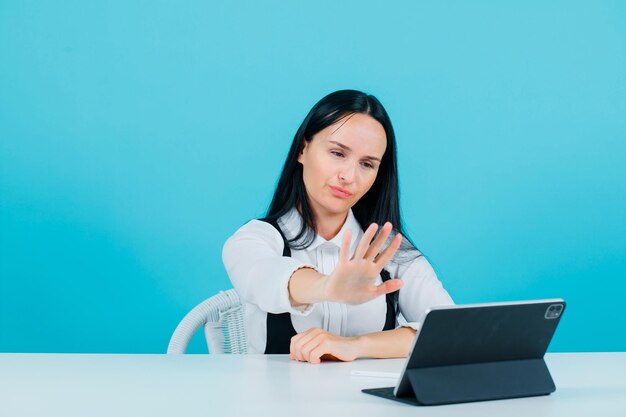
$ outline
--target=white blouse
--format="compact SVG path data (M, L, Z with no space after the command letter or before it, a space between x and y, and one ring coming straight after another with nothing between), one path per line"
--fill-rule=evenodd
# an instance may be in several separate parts
M355 336L383 330L387 306L385 297L381 296L362 304L352 305L334 302L323 302L298 308L293 307L289 301L288 282L293 272L302 267L310 267L326 275L331 274L336 266L344 233L349 229L352 233L350 257L354 252L364 232L350 209L345 223L337 235L328 241L317 234L311 246L303 250L291 249L291 257L282 257L284 245L281 235L273 226L265 222L253 220L244 225L225 242L222 255L224 264L233 285L244 303L249 353L264 353L267 333L266 325L267 313L291 313L292 324L298 333L317 327L341 336ZM403 286L399 293L398 304L400 312L407 322L403 325L417 329L426 310L434 306L454 304L427 260L422 256L407 262L394 263L399 254L385 267L392 278L403 279ZM288 240L297 234L303 220L295 207L277 221ZM379 276L378 283L383 283Z

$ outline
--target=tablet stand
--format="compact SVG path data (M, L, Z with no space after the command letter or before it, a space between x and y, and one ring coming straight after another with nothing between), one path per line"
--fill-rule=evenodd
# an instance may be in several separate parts
M453 365L410 369L406 371L417 403L425 405L431 405L501 399L541 395L554 392L555 386L547 367L543 358Z

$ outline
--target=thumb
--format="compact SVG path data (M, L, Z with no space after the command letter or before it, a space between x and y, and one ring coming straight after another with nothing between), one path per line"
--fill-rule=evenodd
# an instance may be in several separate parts
M390 279L383 283L377 287L377 295L382 295L394 292L400 289L403 285L403 281L399 279Z

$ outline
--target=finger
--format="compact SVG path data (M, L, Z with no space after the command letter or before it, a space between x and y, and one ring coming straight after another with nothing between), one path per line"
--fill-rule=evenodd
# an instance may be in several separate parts
M387 239L393 228L390 222L386 222L381 229L379 234L374 241L369 247L365 254L364 258L373 261L376 256L378 255L382 247Z
M339 255L339 261L344 263L348 262L349 258L349 250L351 239L351 232L350 230L346 230L343 239Z
M363 235L358 245L354 255L352 259L362 259L374 236L379 226L375 223L372 223L367 229Z
M327 343L321 343L313 349L312 350L309 355L309 362L313 364L319 364L321 361L322 356L328 354L332 355L332 353L330 349L328 349Z
M289 355L290 359L298 361L300 361L299 356L297 352L297 346L295 341L293 340L299 335L295 335L297 336L292 337L290 343L289 351Z
M307 335L307 334L313 330L313 328L312 328L297 334L292 337L290 343L290 347L298 343L298 341Z
M290 345L290 355L293 355L294 359L298 361L306 361L306 359L302 353L302 348L303 344L307 343L311 338L315 337L317 328L313 328L292 337Z
M326 339L325 334L321 333L322 334L317 334L314 338L310 339L306 344L302 346L301 351L304 360L314 363L315 357L311 357L311 352L316 348L324 343ZM312 361L313 358L313 362Z
M329 361L340 362L349 361L352 359L347 359L342 356L337 346L332 343L325 341L319 345L319 346L312 350L309 357L312 364L318 364L324 361Z
M313 328L304 332L292 337L290 345L290 354L293 354L296 360L302 361L306 361L307 359L303 352L303 346L307 344L309 341L317 336L321 330L317 328Z
M380 285L376 287L376 291L378 296L383 295L394 292L402 288L403 284L403 281L399 279L392 279L386 281Z
M400 246L402 241L402 236L399 232L392 240L385 250L378 255L374 261L381 269L385 267L392 257L393 257Z
M291 359L298 360L300 360L297 352L298 348L298 344L299 340L309 331L305 332L304 332L297 334L290 339L289 355Z

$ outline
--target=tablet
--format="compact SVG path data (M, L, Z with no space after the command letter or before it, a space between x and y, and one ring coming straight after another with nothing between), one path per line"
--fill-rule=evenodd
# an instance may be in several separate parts
M366 393L402 402L419 405L434 405L544 395L554 392L555 386L544 360L544 355L565 309L566 304L563 299L546 299L540 300L448 306L432 308L426 312L397 386L362 390Z

